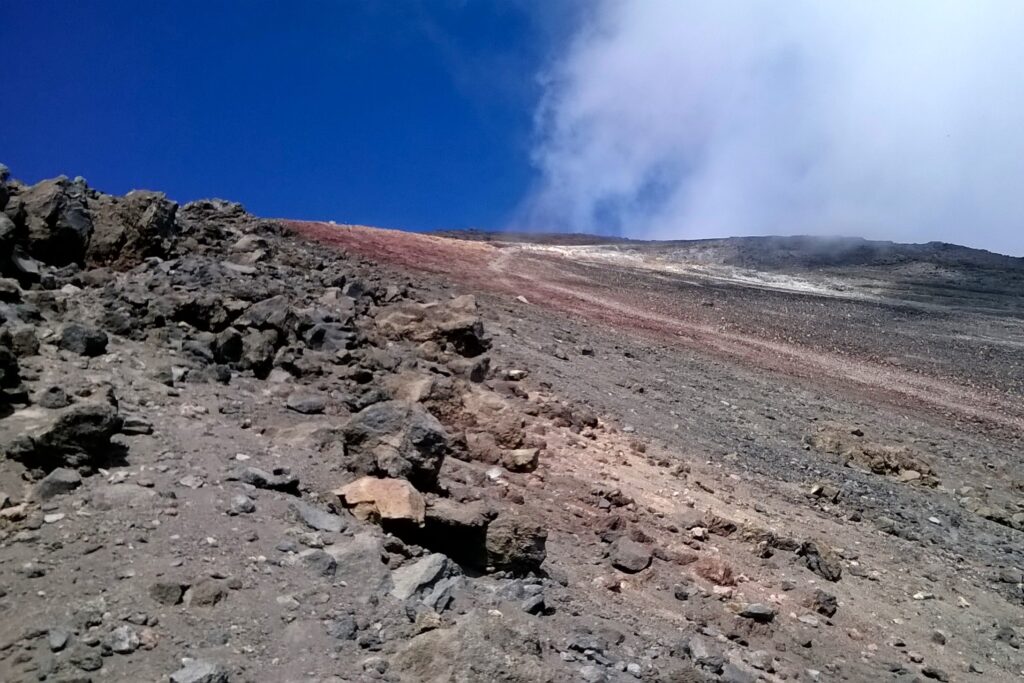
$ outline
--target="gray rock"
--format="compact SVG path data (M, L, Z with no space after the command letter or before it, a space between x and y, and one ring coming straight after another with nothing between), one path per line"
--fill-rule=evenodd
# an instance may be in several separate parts
M298 561L317 575L325 577L330 577L335 575L337 568L337 563L334 557L320 549L308 549L298 554Z
M544 596L542 593L538 593L524 600L521 605L523 611L529 614L541 614L545 612L546 608L546 604Z
M239 494L232 497L228 512L231 515L248 514L254 512L256 508L254 501L247 496Z
M336 533L342 531L347 526L344 519L338 515L333 514L300 500L290 502L290 508L301 521L314 530L332 532Z
M71 404L71 400L62 388L57 386L50 386L43 390L39 395L36 400L37 405L49 409L58 409L66 407Z
M9 278L0 278L0 301L7 303L16 303L22 299L22 288L19 287L16 280L12 280Z
M227 597L227 590L224 585L220 580L210 578L206 578L198 581L194 584L186 591L183 599L185 604L189 606L202 606L206 607L216 605L222 601Z
M762 603L751 603L744 606L740 612L740 616L762 623L766 623L772 621L776 614L775 610L769 606Z
M420 634L402 645L392 658L390 670L401 680L418 681L500 681L504 683L535 683L561 680L542 657L542 646L536 630L536 620L520 613L510 612L500 615L474 610L459 618L453 627L436 629Z
M120 654L129 654L135 651L140 646L140 640L138 635L133 629L126 625L122 625L114 629L108 640L108 644L113 652Z
M78 472L68 468L60 467L52 471L36 484L32 497L37 500L46 500L73 491L81 485L82 479Z
M241 481L257 488L274 490L297 495L299 484L298 478L283 472L270 473L255 467L247 467L230 475L227 479Z
M378 473L392 477L406 479L420 490L429 490L435 486L439 469L445 456L450 452L449 438L441 424L420 405L399 401L384 401L370 406L353 415L342 431L348 455L354 459L367 458L375 462Z
M326 405L325 400L320 396L308 394L294 394L288 397L286 405L288 409L303 414L319 414L324 412Z
M496 568L522 573L538 570L546 557L547 530L542 526L512 510L503 512L487 525L485 546L488 564Z
M228 683L229 677L227 670L218 664L202 660L191 660L180 669L170 675L170 683Z
M68 659L73 665L87 672L97 671L103 667L103 661L101 655L96 651L90 648L83 646L76 646L70 653Z
M47 636L48 644L51 651L56 652L63 650L69 642L72 633L66 629L57 627L49 630Z
M118 450L109 440L121 430L122 421L115 408L108 403L81 403L55 412L31 407L19 411L5 419L3 427L20 436L8 445L7 457L21 462L30 468L48 472L60 467L90 468L105 463Z
M327 634L339 640L355 640L358 630L357 624L354 618L350 615L345 615L328 623L327 628Z
M58 344L59 348L80 355L90 357L99 356L106 352L108 340L106 333L100 330L75 323L71 323L64 326Z
M454 599L454 591L461 585L463 580L461 576L453 576L439 580L425 596L421 600L422 603L439 613L444 612L449 606Z
M13 330L11 336L11 348L18 357L34 356L39 353L40 343L35 328L31 325L17 325Z
M950 680L947 672L934 666L929 665L922 668L921 673L926 678L946 682Z
M652 552L649 548L626 537L621 537L613 543L610 557L612 565L619 570L629 573L635 573L646 569L652 561Z
M406 600L432 586L438 581L454 571L451 563L446 556L435 552L411 564L392 571L391 576L393 584L391 594L399 600Z
M842 575L842 565L838 557L828 549L819 546L814 542L808 541L801 544L798 553L803 559L808 569L829 581L838 582Z
M139 416L123 416L122 433L128 435L148 435L153 433L153 426L151 422Z
M838 608L837 598L833 595L819 589L815 591L812 600L812 608L818 613L831 618L836 612Z
M147 257L166 257L181 230L175 219L178 205L161 193L149 191L135 190L122 197L103 195L90 199L89 207L94 229L85 254L87 261L93 264L107 264L125 268L138 264Z

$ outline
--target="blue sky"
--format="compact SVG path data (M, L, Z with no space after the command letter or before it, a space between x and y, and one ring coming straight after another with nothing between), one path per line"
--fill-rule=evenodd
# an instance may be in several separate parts
M529 159L533 112L540 91L536 75L571 7L566 2L540 14L517 2L374 1L308 2L211 1L137 2L6 0L0 25L0 40L6 56L1 78L0 160L28 182L60 174L85 176L93 186L117 194L139 187L161 189L180 202L213 195L240 201L260 214L413 228L503 226L528 189L532 173Z
M675 239L751 234L849 235L909 242L946 241L1024 256L1024 27L1024 4L1019 0L860 0L856 2L659 0L257 0L3 0L0 31L6 61L0 71L0 158L23 180L80 174L101 190L160 189L181 202L212 195L237 200L259 215L327 220L412 229L462 228L558 230Z

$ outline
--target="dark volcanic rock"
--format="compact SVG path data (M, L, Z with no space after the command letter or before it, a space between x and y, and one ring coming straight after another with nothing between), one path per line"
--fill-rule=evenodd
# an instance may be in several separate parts
M842 565L839 559L834 553L812 541L807 541L802 544L797 553L803 558L808 569L829 581L839 581L842 575Z
M62 466L91 469L108 462L117 456L119 449L111 443L110 438L121 431L122 421L115 407L104 403L84 403L57 411L48 411L37 408L26 408L7 419L4 426L20 434L6 447L7 457L23 463L32 470L48 472Z
M169 253L179 230L175 220L177 204L161 193L145 191L133 191L122 197L103 195L91 200L89 204L94 229L85 253L86 261L95 264L108 264L122 268L132 266L151 256L164 257Z
M611 562L614 567L628 573L635 573L647 568L651 564L652 556L651 549L626 537L621 537L613 543L611 550Z
M24 189L19 196L23 212L25 243L29 255L47 264L57 266L83 262L86 248L93 231L93 223L86 205L87 188L83 182L73 182L64 177L46 180Z
M63 328L58 345L61 349L81 355L90 357L102 355L106 350L108 340L107 335L103 331L76 323L70 323Z
M546 557L547 530L516 512L510 510L500 514L487 526L486 545L488 563L497 569L505 569L520 573L524 573L538 570Z
M422 490L434 488L443 459L451 450L447 433L438 421L420 405L398 401L386 401L371 405L353 416L343 429L346 448L350 457L371 456L380 474L392 477L405 478Z

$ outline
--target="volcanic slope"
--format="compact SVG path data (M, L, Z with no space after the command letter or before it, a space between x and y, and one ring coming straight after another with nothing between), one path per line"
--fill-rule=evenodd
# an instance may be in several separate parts
M112 197L66 177L25 186L0 171L0 449L0 680L221 682L228 681L571 681L1016 680L1022 672L1020 405L1019 321L1010 307L964 312L955 305L883 297L862 287L851 293L822 292L817 273L782 273L767 287L759 270L692 272L683 259L552 250L550 244L502 244L258 218L220 199L178 205L154 191Z

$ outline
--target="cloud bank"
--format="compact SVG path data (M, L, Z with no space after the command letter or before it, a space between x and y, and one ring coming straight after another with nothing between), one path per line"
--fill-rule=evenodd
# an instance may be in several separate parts
M656 239L755 234L842 234L903 241L950 241L1024 256L1024 4L1016 0L858 2L657 0L599 1L556 62L543 73L544 95L537 111L534 157L539 182L523 205L517 223L535 229L614 233Z

